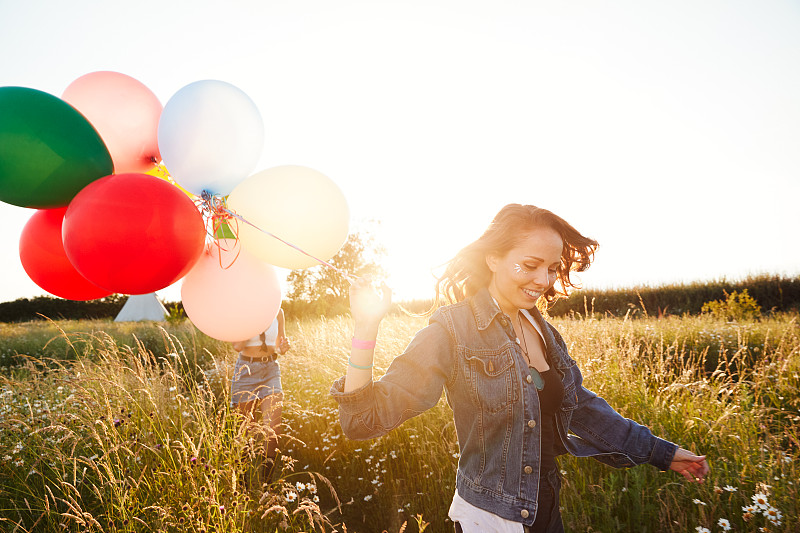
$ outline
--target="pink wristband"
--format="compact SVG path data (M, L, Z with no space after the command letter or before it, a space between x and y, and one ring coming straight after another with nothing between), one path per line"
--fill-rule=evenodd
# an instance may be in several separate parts
M376 345L376 341L367 341L356 339L354 336L352 339L352 348L359 349L369 350L370 349L374 349Z

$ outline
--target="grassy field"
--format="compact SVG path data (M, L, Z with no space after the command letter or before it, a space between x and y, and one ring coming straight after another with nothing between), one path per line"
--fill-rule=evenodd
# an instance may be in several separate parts
M36 532L91 531L259 532L263 531L448 532L453 528L446 515L453 489L458 450L450 411L445 401L381 439L362 442L347 441L338 426L336 405L328 396L329 385L344 371L351 331L348 317L287 322L294 350L281 361L286 399L280 476L264 491L245 482L255 447L241 419L230 411L228 389L235 352L226 344L197 333L190 324L118 324L108 321L31 322L0 327L0 531ZM706 316L626 319L553 319L584 372L586 384L625 415L651 427L656 434L707 455L713 470L705 485L686 485L676 473L661 473L648 466L619 471L588 459L560 458L564 479L562 503L567 531L582 532L726 530L790 532L798 530L800 457L800 329L797 316L781 314L755 321L727 322ZM425 320L399 315L388 317L382 326L376 358L377 377Z

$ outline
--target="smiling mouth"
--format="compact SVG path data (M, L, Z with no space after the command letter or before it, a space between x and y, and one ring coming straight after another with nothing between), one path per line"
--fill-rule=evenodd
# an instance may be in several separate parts
M535 299L541 296L541 291L534 291L527 289L522 288L522 290L525 294L531 298Z

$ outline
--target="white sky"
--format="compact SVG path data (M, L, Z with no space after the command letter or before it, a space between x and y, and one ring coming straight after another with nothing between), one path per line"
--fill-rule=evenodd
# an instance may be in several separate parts
M306 165L326 174L341 187L350 205L354 227L367 218L381 221L378 240L387 248L391 282L399 298L431 295L431 270L477 237L506 202L531 203L552 210L601 243L595 265L582 277L586 286L621 287L772 273L793 275L800 272L800 4L795 1L632 0L628 1L436 0L348 0L174 1L0 0L0 84L30 87L60 96L72 80L99 69L129 74L149 87L164 104L182 87L200 79L219 79L236 85L257 102L267 130L262 158L255 171L283 164ZM16 253L21 229L33 211L1 203L0 301L46 294L28 279ZM179 284L158 293L166 300L179 300Z

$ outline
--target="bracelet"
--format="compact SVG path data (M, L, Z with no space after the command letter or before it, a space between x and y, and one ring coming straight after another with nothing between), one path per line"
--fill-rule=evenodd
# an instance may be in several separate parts
M359 349L369 350L370 349L374 349L376 345L376 340L371 341L367 341L356 339L354 336L352 339L352 348Z
M357 369L366 370L373 368L374 363L367 366L360 365L353 363L351 359L349 357L348 359L348 364L352 367Z

